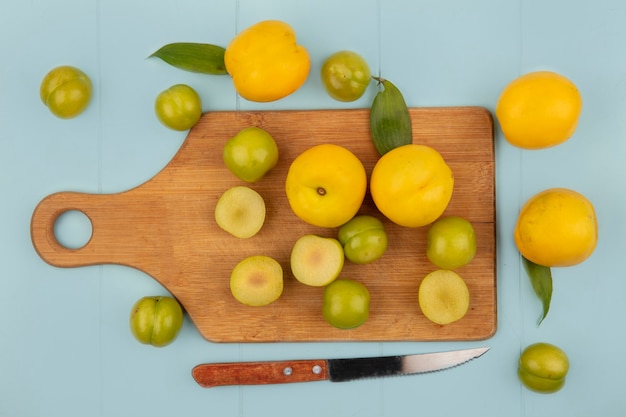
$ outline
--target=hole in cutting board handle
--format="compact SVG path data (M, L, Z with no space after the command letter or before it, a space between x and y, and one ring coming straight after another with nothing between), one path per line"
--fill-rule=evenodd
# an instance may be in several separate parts
M73 250L77 250L83 247L90 241L93 231L93 226L88 216L80 210L71 209L61 213L54 222L54 235L58 243L67 249Z

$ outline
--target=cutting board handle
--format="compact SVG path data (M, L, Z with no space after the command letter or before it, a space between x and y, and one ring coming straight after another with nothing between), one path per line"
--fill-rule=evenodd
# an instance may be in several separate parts
M47 196L36 206L31 219L31 238L35 249L42 259L53 266L64 267L71 267L86 266L107 263L125 263L124 255L125 247L124 240L119 237L120 229L128 231L127 224L123 217L124 210L119 209L123 207L122 194L93 194L74 192L59 192ZM55 223L61 214L74 210L81 211L91 222L92 232L91 237L85 245L77 249L64 247L58 240L55 234ZM115 251L110 250L111 242L121 242ZM119 253L117 259L115 253Z

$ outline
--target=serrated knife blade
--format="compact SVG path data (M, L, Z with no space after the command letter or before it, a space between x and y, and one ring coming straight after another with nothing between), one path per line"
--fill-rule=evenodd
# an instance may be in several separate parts
M405 355L356 358L271 361L252 362L212 363L201 364L194 367L192 371L192 376L200 386L207 388L228 385L251 385L274 384L328 380L332 382L342 382L360 379L390 376L411 375L439 371L461 365L471 360L479 357L489 350L488 346L461 350Z

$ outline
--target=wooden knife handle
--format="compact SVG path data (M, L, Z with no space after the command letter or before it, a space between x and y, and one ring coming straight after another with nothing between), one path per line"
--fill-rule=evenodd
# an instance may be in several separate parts
M328 379L327 370L327 360L294 360L289 361L246 362L236 363L218 363L197 365L192 371L192 376L200 386L207 388L226 385L253 385L316 381Z

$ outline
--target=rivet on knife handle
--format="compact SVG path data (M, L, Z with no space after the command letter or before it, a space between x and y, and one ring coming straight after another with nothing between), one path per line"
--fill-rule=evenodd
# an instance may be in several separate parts
M327 362L323 360L296 360L292 361L251 362L231 363L215 363L198 365L192 369L192 376L200 386L207 388L226 385L256 385L316 381L328 379L327 370Z

